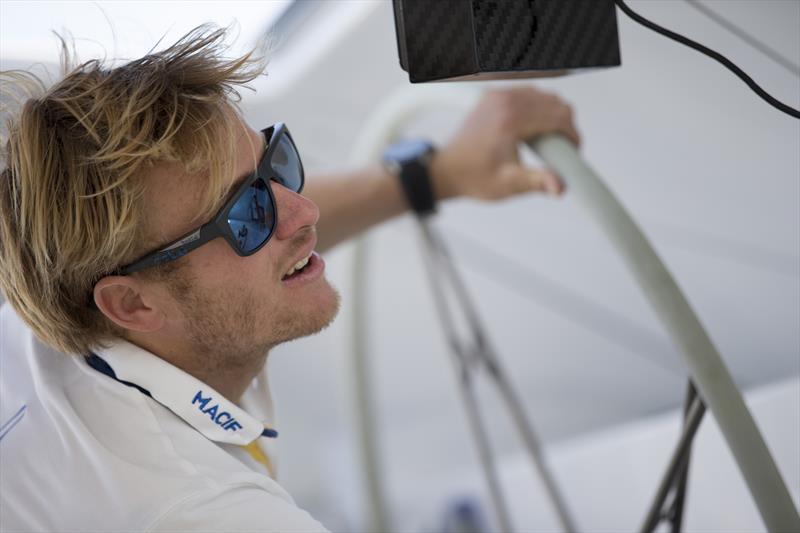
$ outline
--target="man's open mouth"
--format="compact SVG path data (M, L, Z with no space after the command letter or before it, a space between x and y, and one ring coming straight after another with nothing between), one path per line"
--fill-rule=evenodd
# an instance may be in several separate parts
M310 254L303 259L299 261L288 270L283 276L282 280L286 280L298 275L306 268L308 264L312 254Z

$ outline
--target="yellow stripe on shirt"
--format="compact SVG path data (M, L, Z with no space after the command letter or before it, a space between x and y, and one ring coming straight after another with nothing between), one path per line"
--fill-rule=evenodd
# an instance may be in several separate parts
M242 447L254 460L266 467L271 477L275 477L273 466L268 456L266 455L258 444L258 438L249 444Z

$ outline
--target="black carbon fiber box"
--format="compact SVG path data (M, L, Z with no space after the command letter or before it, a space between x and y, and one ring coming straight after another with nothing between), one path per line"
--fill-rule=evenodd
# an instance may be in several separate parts
M408 72L412 83L449 79L488 79L541 76L590 67L619 66L620 58L616 14L613 0L393 0L401 67Z

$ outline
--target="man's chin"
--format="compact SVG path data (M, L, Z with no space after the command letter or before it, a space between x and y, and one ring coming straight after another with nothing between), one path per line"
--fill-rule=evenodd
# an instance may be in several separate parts
M340 298L338 292L334 291L334 298L330 306L326 310L320 309L320 315L314 318L318 318L318 322L311 324L310 328L299 336L303 337L313 335L322 331L328 327L334 320L338 314L340 307ZM327 311L324 313L321 311Z
M314 307L310 310L306 312L300 311L293 324L288 325L282 338L278 339L276 344L293 340L317 334L329 326L334 320L338 314L341 300L338 291L329 285L325 297L314 303Z

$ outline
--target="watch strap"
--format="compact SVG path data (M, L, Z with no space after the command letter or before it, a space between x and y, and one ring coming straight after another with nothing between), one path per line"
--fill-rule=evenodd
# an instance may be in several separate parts
M395 156L391 147L384 154L384 161L391 171L395 173L398 177L407 200L412 210L419 216L427 216L436 212L436 199L429 170L429 162L435 149L430 143L417 141L415 143L419 143L415 151L403 157Z

